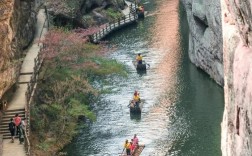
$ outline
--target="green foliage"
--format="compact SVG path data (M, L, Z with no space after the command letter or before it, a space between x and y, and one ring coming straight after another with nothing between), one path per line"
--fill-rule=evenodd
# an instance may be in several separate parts
M105 10L105 14L107 14L108 18L112 20L115 20L122 17L123 16L122 13L112 8L107 8L109 9Z
M78 119L81 115L92 121L96 121L96 117L90 108L90 107L98 95L98 91L91 86L90 75L102 80L107 77L110 77L114 75L119 76L125 76L126 74L124 66L114 60L107 59L102 57L103 53L100 46L84 42L79 38L75 36L70 32L60 29L58 29L49 35L50 39L47 45L48 51L44 51L44 62L39 77L38 89L36 103L31 112L31 117L32 115L31 124L32 132L37 132L36 135L39 140L38 146L34 147L45 151L54 146L61 148L67 143L70 142L74 135L77 134L77 127ZM51 35L56 32L55 36Z
M88 70L90 74L91 72L91 75L100 76L102 77L103 76L109 75L115 73L116 73L122 76L126 76L126 74L124 66L116 61L117 60L110 60L100 57L95 57L91 59L92 61L96 63L99 68L89 68Z
M87 26L91 26L95 24L95 21L91 15L83 15L82 18L82 23L86 25Z

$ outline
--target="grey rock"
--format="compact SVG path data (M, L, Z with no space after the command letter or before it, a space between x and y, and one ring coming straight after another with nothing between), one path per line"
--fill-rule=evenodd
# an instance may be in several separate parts
M221 17L220 0L209 0L205 1L199 0L181 0L184 5L186 9L189 26L190 30L189 39L189 57L192 63L193 63L198 67L202 69L210 75L216 82L222 86L224 85L223 76L223 59L222 44Z

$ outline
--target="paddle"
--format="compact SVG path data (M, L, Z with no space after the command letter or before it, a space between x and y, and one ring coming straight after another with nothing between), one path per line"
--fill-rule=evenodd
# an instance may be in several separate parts
M132 102L132 100L130 100L128 106L127 106L129 109Z
M125 149L126 148L124 148L120 156L122 156Z

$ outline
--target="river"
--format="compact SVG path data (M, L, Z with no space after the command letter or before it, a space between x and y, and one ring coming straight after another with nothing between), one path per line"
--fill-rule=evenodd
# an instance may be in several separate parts
M206 74L201 70L196 68L189 60L187 49L188 49L188 26L185 11L178 0L145 0L143 2L148 15L145 19L118 31L107 38L111 47L117 46L115 51L108 56L122 63L127 67L128 77L124 78L113 79L113 83L103 87L112 89L113 93L109 94L103 95L101 99L95 106L94 110L97 116L97 121L88 125L80 130L80 134L65 149L69 156L118 156L122 151L125 139L131 139L135 133L139 136L140 144L145 144L146 146L141 155L144 156L220 156L221 152L220 148L221 124L224 106L224 100L223 89L219 86ZM139 90L141 98L145 100L144 106L141 116L131 116L127 107L129 101L132 97L135 90ZM132 63L137 53L141 53L144 59L150 66L146 73L137 73Z

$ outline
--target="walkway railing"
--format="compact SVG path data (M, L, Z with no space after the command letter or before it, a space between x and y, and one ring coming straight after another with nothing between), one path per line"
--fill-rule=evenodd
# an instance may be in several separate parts
M30 154L30 144L29 140L30 130L30 107L31 103L35 88L36 88L35 84L37 83L38 76L40 68L43 62L43 58L41 54L42 49L43 51L44 46L42 43L38 43L38 45L40 48L40 49L37 56L34 60L34 65L33 72L31 76L30 80L28 84L26 94L25 92L26 97L25 114L25 118L27 119L27 123L25 132L25 136L26 144L25 142L26 154L29 156ZM47 16L46 14L46 18L43 24L43 25L42 29L39 36L39 40L40 40L44 29L43 28L45 27L49 28L49 23L48 14ZM47 14L47 11L45 7L45 13Z
M133 13L130 13L127 15L117 19L116 22L115 22L111 24L109 23L105 25L105 27L100 30L92 35L89 36L90 41L93 43L97 43L106 36L113 31L122 27L126 25L136 21L138 18L138 16L137 16L135 11L134 11L136 6L131 4L130 7L130 12L134 12Z

